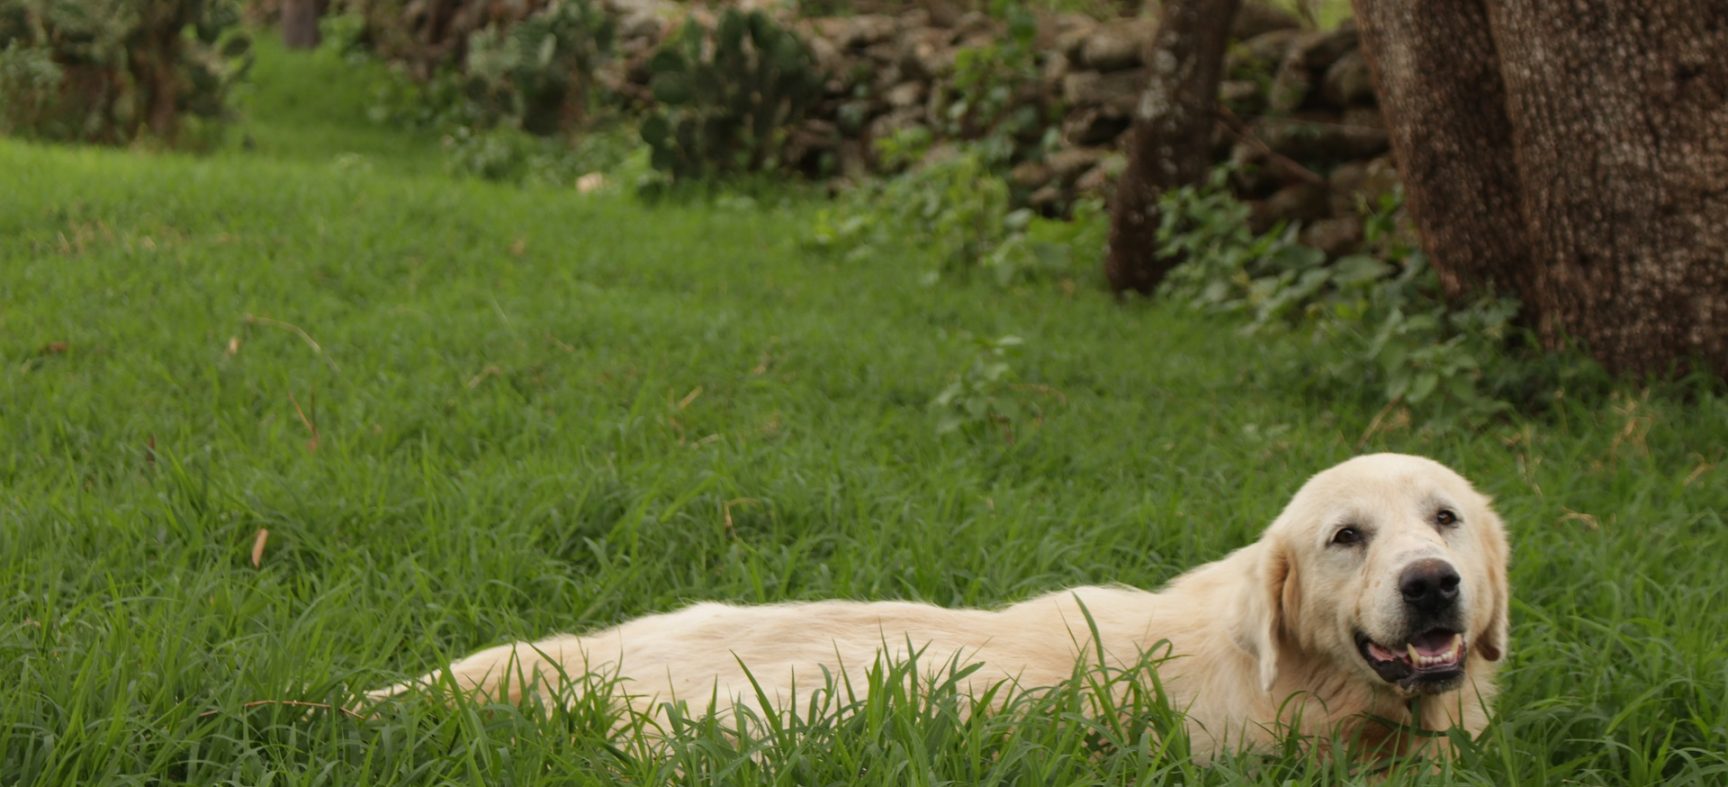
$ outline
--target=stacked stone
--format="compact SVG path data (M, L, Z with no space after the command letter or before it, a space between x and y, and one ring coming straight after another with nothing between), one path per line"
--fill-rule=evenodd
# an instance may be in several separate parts
M1234 164L1233 189L1252 206L1256 231L1284 222L1300 222L1303 241L1336 256L1354 251L1363 239L1362 209L1396 186L1397 176L1387 156L1387 137L1354 26L1348 22L1330 31L1304 30L1296 17L1249 2L1237 19L1220 94L1221 117L1214 139L1215 162ZM829 76L825 99L793 137L808 162L820 161L841 178L857 179L883 173L891 163L877 157L875 143L909 129L925 129L937 143L930 155L941 155L955 127L944 111L952 99L956 56L965 49L1001 44L1007 34L1000 23L984 15L933 2L903 13L863 14L789 21L809 44L820 68ZM1045 213L1060 214L1080 197L1110 198L1123 164L1133 112L1148 77L1144 54L1156 28L1152 19L1097 19L1064 13L1040 18L1037 32L1038 78L1012 98L1018 105L1035 105L1058 119L1056 149L1014 167L1010 177L1019 199ZM604 0L621 17L619 69L610 81L620 93L648 101L646 59L682 14L704 12L660 0Z

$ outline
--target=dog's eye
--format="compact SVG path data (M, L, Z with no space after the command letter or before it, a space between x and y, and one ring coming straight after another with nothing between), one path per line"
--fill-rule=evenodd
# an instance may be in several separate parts
M1332 538L1331 543L1335 545L1348 546L1357 544L1362 541L1362 534L1356 527L1344 527L1335 532Z
M1455 526L1458 522L1458 517L1452 510L1443 508L1439 510L1435 516L1435 520L1437 524L1443 527Z

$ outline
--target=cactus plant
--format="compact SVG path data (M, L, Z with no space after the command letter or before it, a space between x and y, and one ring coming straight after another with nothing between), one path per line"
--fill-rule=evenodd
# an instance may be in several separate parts
M611 17L589 0L560 0L511 25L496 25L476 31L468 40L465 81L466 91L480 119L488 124L500 121L543 136L570 129L581 121L588 105L588 93L598 61L608 53L615 28Z
M657 106L641 127L642 138L651 148L653 166L679 180L695 180L779 168L783 163L788 129L800 120L821 95L823 79L808 48L792 33L780 27L762 12L727 9L711 31L690 20L661 46L649 62L652 93Z

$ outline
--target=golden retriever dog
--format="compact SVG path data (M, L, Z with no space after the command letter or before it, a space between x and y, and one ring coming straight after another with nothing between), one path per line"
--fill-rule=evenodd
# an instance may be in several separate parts
M1196 757L1261 747L1290 732L1372 749L1381 756L1413 753L1426 744L1444 748L1433 732L1459 726L1474 736L1485 726L1494 696L1497 664L1508 650L1508 539L1488 500L1459 475L1439 463L1412 455L1378 454L1352 458L1309 479L1257 541L1174 579L1157 593L1125 587L1074 587L994 610L943 608L922 603L827 601L754 606L702 603L583 635L565 635L485 649L433 673L368 694L373 701L415 689L453 686L494 700L518 702L525 692L554 693L596 674L617 681L624 702L651 716L670 702L795 713L795 690L823 685L827 676L860 675L872 665L916 656L920 671L978 665L961 682L974 697L998 683L1011 692L1050 688L1072 677L1083 660L1132 667L1150 651L1169 649L1155 670L1172 706L1184 714ZM852 691L863 691L866 681L850 680Z

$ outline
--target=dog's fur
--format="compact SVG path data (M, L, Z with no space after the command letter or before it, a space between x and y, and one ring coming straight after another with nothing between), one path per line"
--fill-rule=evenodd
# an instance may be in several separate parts
M519 701L525 689L542 692L590 674L615 678L635 710L654 715L670 700L704 709L711 699L761 712L758 689L777 706L791 703L795 686L806 695L828 675L859 675L882 659L903 660L914 650L921 669L977 664L962 686L975 694L998 682L1016 690L1050 687L1072 677L1081 657L1130 667L1163 641L1173 653L1156 670L1174 708L1185 712L1195 755L1264 746L1283 731L1372 746L1384 753L1406 753L1434 737L1403 733L1460 726L1473 735L1484 727L1495 692L1496 664L1507 651L1508 546L1502 525L1486 498L1444 465L1418 457L1382 453L1351 459L1311 478L1257 542L1178 577L1157 593L1122 587L1082 587L1056 592L996 610L948 609L919 603L830 601L756 606L703 603L585 635L567 635L485 649L440 671L369 694L377 700L419 687L451 685L497 700ZM1423 625L1401 595L1399 576L1416 561L1437 558L1457 568L1459 596L1448 629L1464 636L1463 676L1427 683L1386 679L1370 664L1366 642L1409 643ZM1350 526L1363 536L1351 545L1337 534ZM1436 511L1454 512L1455 524Z

